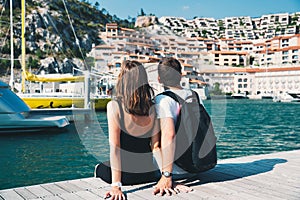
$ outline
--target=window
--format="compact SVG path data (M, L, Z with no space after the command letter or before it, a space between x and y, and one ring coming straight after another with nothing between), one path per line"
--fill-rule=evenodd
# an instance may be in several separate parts
M288 55L288 51L283 51L283 55Z
M239 77L238 82L242 82L242 79L240 78Z
M288 60L288 56L284 56L283 55L282 60Z
M284 43L286 43L290 40L286 39L283 39L282 42Z
M242 88L242 84L238 84L238 88Z

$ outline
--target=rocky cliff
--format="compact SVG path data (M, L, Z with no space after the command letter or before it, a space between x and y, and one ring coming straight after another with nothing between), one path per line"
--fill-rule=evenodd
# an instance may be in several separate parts
M91 49L93 44L98 45L101 41L98 36L99 32L104 28L106 23L112 22L113 18L108 12L102 13L104 9L100 10L98 6L94 6L85 1L71 0L64 1L60 0L26 0L26 17L25 22L26 32L25 36L26 40L26 53L27 67L38 69L42 67L49 71L46 66L42 66L42 63L47 63L40 60L55 58L55 62L59 65L66 59L70 62L75 58L84 59L86 55ZM0 43L1 58L7 58L7 60L0 58L0 73L6 71L9 64L10 51L9 18L9 5L2 3L10 1L0 1L0 9L3 8L3 13L1 16L0 36L1 44ZM21 15L20 0L14 0L13 4L14 36L14 52L15 58L20 58L21 50ZM15 64L17 68L21 66L17 60Z

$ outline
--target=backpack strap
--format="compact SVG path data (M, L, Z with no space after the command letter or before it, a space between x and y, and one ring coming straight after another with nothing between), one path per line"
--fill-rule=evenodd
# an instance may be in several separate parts
M161 95L165 95L168 96L177 102L181 105L184 103L184 99L183 99L179 96L174 93L175 92L169 91L165 91L161 93Z
M174 92L170 91L165 91L158 95L165 95L170 97L180 104L180 105L184 104L184 102L190 98L194 98L196 96L197 101L200 105L200 101L199 97L195 91L191 90L190 90L192 93L193 94L185 99L185 100L181 98L181 97L175 94Z

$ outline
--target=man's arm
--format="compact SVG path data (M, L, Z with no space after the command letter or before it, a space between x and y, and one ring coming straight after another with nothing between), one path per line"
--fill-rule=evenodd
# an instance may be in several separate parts
M162 172L167 172L172 173L173 167L174 158L175 150L175 128L174 121L172 118L168 117L166 118L161 118L160 120L161 132L161 148L162 162ZM172 176L168 177L162 175L161 179L158 182L153 192L154 194L158 194L163 195L165 192L168 196L172 193L177 193L173 190L172 185Z

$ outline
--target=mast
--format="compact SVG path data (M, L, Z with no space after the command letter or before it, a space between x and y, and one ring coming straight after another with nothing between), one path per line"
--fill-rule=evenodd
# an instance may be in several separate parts
M26 73L25 69L26 67L25 58L26 54L25 41L25 0L21 0L21 22L22 26L21 31L21 42L22 40L21 47L22 45L21 54L21 59L22 77L22 92L25 93L25 83Z
M14 55L13 38L13 4L12 0L10 0L10 30L11 28L10 33L10 39L11 55L11 68L10 72L11 70L10 80L9 84L12 90L14 89L14 70L13 72L14 68Z

